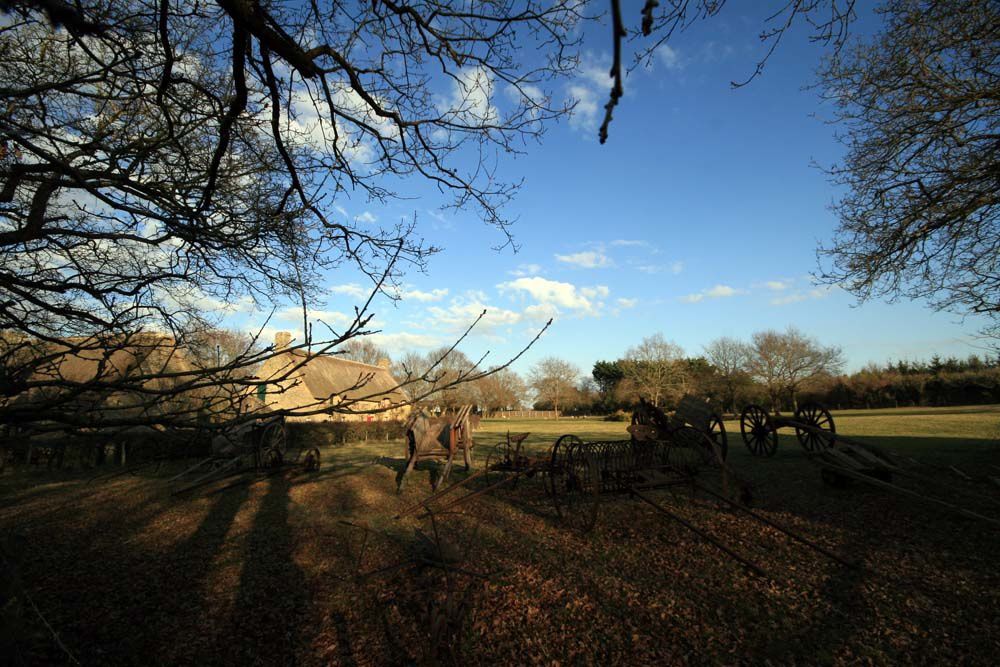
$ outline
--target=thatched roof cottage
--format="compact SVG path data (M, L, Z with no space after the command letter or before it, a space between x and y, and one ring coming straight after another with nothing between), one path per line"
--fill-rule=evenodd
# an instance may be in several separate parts
M140 333L124 338L99 339L82 337L67 338L57 342L20 342L16 356L17 364L9 356L7 373L25 378L30 388L13 396L3 407L15 411L55 410L61 413L75 415L75 421L99 423L144 416L154 420L164 415L190 415L202 396L197 392L185 392L184 385L192 380L193 365L188 354L171 337L156 333ZM38 414L43 419L48 415Z
M410 414L409 400L389 371L388 360L372 365L345 359L337 355L313 354L301 349L290 349L291 334L280 331L275 338L275 354L264 362L258 376L267 383L261 386L258 396L268 408L299 411L307 414L294 418L306 421L372 421L404 419Z

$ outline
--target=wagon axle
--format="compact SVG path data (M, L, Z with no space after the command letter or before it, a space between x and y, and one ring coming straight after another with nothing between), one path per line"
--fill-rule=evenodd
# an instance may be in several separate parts
M797 408L793 417L786 417L778 414L770 415L763 407L753 404L746 406L740 415L740 428L743 441L752 455L770 457L776 453L778 439L777 429L789 427L794 428L796 436L801 446L808 452L816 452L833 447L836 441L836 431L832 415L825 407L818 403L810 402L801 405Z

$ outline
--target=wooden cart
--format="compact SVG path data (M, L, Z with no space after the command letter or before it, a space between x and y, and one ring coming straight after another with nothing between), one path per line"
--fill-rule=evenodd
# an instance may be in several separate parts
M752 455L770 457L775 454L778 442L778 429L789 427L794 428L797 439L806 451L812 452L833 447L836 441L836 430L832 414L820 403L806 402L797 408L793 417L786 417L779 414L769 414L763 407L753 404L747 405L741 413L740 424L742 439Z
M462 453L466 470L470 470L472 466L471 456L474 445L470 418L472 405L465 405L453 416L434 418L422 411L412 414L407 424L406 433L406 466L399 476L397 484L397 492L401 491L407 476L419 461L428 460L445 460L445 468L434 484L435 490L448 478L456 455Z

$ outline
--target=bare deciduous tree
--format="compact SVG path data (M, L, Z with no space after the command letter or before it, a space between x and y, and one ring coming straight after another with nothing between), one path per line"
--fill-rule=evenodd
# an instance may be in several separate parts
M519 408L524 401L527 393L527 388L525 382L517 373L510 369L503 369L477 382L478 393L481 406L487 414L493 413L510 408Z
M424 243L411 223L382 227L356 223L338 212L337 201L353 190L380 201L396 195L387 185L412 176L430 181L457 206L468 206L501 231L501 246L512 241L500 208L517 189L496 175L491 154L509 153L569 108L553 104L542 88L550 78L572 71L579 9L576 2L485 4L471 9L429 0L413 6L387 0L330 4L217 0L195 4L136 0L92 0L73 4L4 0L0 35L0 332L0 396L13 397L61 386L70 398L97 389L130 393L153 405L172 392L197 392L240 377L233 369L258 364L271 352L251 351L216 368L150 369L108 378L116 353L131 354L151 330L163 334L156 348L183 349L214 324L213 314L279 307L290 300L306 310L320 299L319 277L329 267L351 267L388 297L407 267L422 268L437 248ZM132 419L163 420L166 413L139 408L134 418L113 418L100 410L84 415L50 391L51 401L29 407L4 397L0 403L4 423L45 420L66 426L127 425ZM370 297L345 328L300 343L323 353L369 331ZM63 373L61 359L83 356L95 362L93 375L75 377ZM538 61L519 57L538 48L552 56ZM172 389L154 388L153 378L167 375ZM194 413L172 415L174 420L191 423ZM504 105L491 101L502 86Z
M846 288L862 300L880 296L930 299L936 307L960 313L980 313L992 318L987 332L1000 335L1000 6L991 0L892 0L880 9L884 24L876 36L832 57L820 73L826 96L835 102L847 152L842 164L831 169L834 180L849 191L835 206L841 222L831 245L820 252L833 265L825 270L825 279Z
M554 357L546 357L531 368L528 375L528 383L535 393L536 402L550 404L557 414L566 404L567 400L575 394L576 386L581 374L580 370L570 362Z
M838 373L843 365L842 351L836 347L824 347L817 341L807 336L793 327L789 327L785 332L769 330L755 333L749 346L749 358L748 369L752 375L766 387L774 411L780 409L781 399L786 396L791 399L793 406L797 409L797 392L803 383L820 375Z
M336 350L343 358L371 365L377 365L381 362L386 361L391 362L389 354L377 345L369 338L352 338Z
M750 353L746 344L733 338L727 337L721 337L714 340L704 347L706 359L716 370L723 384L725 407L735 413L739 412L737 404L737 394L740 386L746 383L750 379L747 371Z
M723 0L646 0L640 8L629 7L630 14L623 13L620 0L610 0L611 36L613 58L609 74L610 92L598 138L602 144L607 140L613 113L624 93L624 81L623 70L649 63L658 49L666 48L676 33L685 31L700 21L713 18L720 14L727 3ZM789 0L775 3L763 12L764 27L759 36L763 47L763 53L750 73L742 82L732 82L734 88L744 85L762 73L768 61L780 44L784 36L797 24L804 23L808 26L811 41L830 46L837 52L848 38L848 29L856 17L854 11L855 0ZM623 41L630 37L635 38L636 49L630 67L625 62Z
M623 389L635 402L641 395L658 407L668 398L675 399L684 393L686 376L682 361L684 352L680 346L665 339L660 332L643 339L639 344L626 350L624 358L618 362L624 373Z

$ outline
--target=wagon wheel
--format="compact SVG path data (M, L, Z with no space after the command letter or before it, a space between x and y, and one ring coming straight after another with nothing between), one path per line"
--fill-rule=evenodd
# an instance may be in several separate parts
M287 447L285 428L283 423L279 421L275 421L265 428L260 437L260 446L262 450L277 449L284 455Z
M835 427L831 413L819 403L810 402L799 406L795 413L795 421L811 428L809 430L795 426L796 436L803 447L809 452L818 451L832 447L835 442Z
M544 485L547 495L554 500L559 479L561 475L561 459L565 454L565 450L570 444L582 442L580 439L572 435L563 435L556 440L552 447L548 469L544 481Z
M707 434L715 444L718 452L719 456L723 462L726 460L728 452L728 440L723 421L720 415L713 413L709 418ZM713 453L710 461L714 464L718 463Z
M485 482L487 486L494 484L500 481L504 474L505 463L506 457L504 456L503 443L496 445L487 457L485 464L484 471Z
M770 457L775 453L777 445L777 433L767 412L760 406L752 404L745 407L741 415L740 422L741 433L745 444L753 455Z
M284 425L281 421L276 421L266 427L260 437L260 449L263 453L263 460L265 467L273 469L282 465L284 461L287 447L286 435Z
M303 461L303 465L306 472L314 472L320 470L321 458L319 448L313 447L307 451Z
M552 500L559 518L567 525L587 533L595 525L598 513L600 493L600 483L598 467L595 461L584 450L584 442L574 435L564 435L558 439L553 446L549 472L546 481L546 490Z

